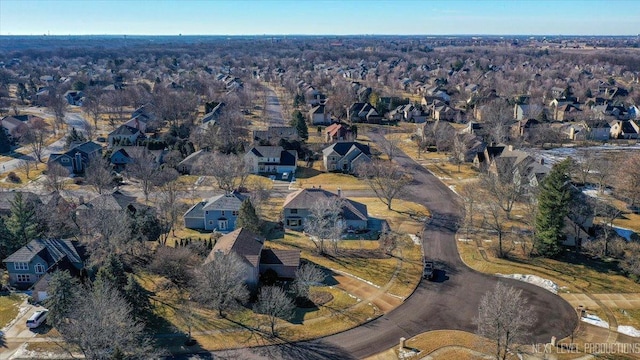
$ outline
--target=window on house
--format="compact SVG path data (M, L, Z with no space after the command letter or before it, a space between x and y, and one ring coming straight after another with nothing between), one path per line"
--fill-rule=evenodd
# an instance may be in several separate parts
M291 227L295 227L300 226L300 220L298 219L288 219L287 221L287 225Z
M29 268L28 263L24 262L18 262L14 263L14 269L17 270L28 270Z
M219 220L218 223L218 229L221 230L227 230L228 226L228 224L227 220Z
M232 211L232 215L234 216L238 216L239 215L239 211Z
M296 214L298 213L298 209L290 209L290 213L292 214Z
M17 282L30 282L30 275L28 274L18 274L17 277Z
M208 211L205 211L205 214L208 214Z
M213 220L209 220L209 225L213 225Z
M69 159L67 158L61 158L61 162L64 163L68 163L69 161Z
M221 216L225 216L225 212L223 209L221 212Z
M45 271L45 267L41 264L36 264L35 267L35 273L38 274L43 274Z

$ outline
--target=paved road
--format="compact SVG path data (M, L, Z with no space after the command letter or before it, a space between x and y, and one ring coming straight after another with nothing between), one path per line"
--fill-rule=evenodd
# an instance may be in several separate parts
M433 219L423 230L423 244L426 255L436 261L438 270L435 281L422 281L416 291L402 305L385 315L362 326L318 340L293 344L215 353L216 358L234 358L238 356L247 359L359 359L375 354L397 345L400 337L409 338L426 331L442 329L452 329L472 332L476 330L473 320L477 313L479 302L484 293L495 286L499 278L477 272L469 268L461 261L457 249L455 237L458 222L463 216L462 207L454 193L434 176L400 151L393 159L414 176L415 181L409 190L409 199L421 203L431 211ZM564 337L578 324L576 313L570 305L558 296L534 285L510 279L499 279L512 286L522 290L537 315L533 333L535 342L550 342L551 336ZM373 141L379 140L380 135L371 132L370 137ZM207 358L212 354L208 354L191 357Z
M272 88L265 86L265 90L267 93L266 115L268 119L270 126L286 126L285 121L282 114L282 107L279 100L278 96Z
M84 127L85 120L83 119L82 114L74 113L67 113L65 116L65 123L71 128L77 128L75 129L85 134L86 131ZM36 160L32 152L28 155L21 155L20 157L1 163L0 170L0 174L12 171L20 167L20 161L23 159ZM42 153L42 158L45 159L51 154L64 152L65 139L63 138L47 146ZM31 107L27 109L27 110L45 115L52 116L45 111L43 108Z

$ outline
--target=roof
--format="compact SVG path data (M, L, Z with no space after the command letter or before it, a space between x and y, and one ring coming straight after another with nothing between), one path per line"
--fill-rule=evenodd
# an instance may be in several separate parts
M0 191L0 213L7 212L11 210L11 203L14 199L17 194L21 193L23 197L23 200L33 200L40 201L39 196L31 192L19 191Z
M110 133L109 132L109 136L120 135L128 136L133 135L140 133L140 130L134 127L126 125L122 125Z
M83 143L76 146L65 153L70 154L72 154L78 151L82 152L88 155L93 153L97 151L101 151L102 150L102 146L92 141L88 141L88 142Z
M69 261L76 263L82 262L80 257L72 242L69 240L51 239L35 239L30 242L2 261L5 262L29 262L36 256L40 256L50 265L54 264L66 257L67 257Z
M253 154L258 157L280 159L278 163L279 165L290 166L296 165L296 152L293 150L285 150L280 146L255 146L248 152Z
M346 155L351 149L353 147L357 148L358 150L367 155L370 155L370 151L369 146L361 143L355 142L337 142L324 149L323 150L323 154L327 155L333 151L342 156Z
M259 267L260 257L265 239L262 237L255 234L250 231L243 228L239 228L219 238L210 253L205 260L205 264L215 260L216 252L221 251L225 254L229 254L230 252L234 252L254 267Z
M191 154L178 163L180 164L178 165L192 165L203 155L207 154L208 152L202 149Z
M312 108L311 107L310 113L313 114L324 114L325 112L325 106L323 105L318 105Z
M247 198L243 195L237 192L231 192L233 193L220 195L211 198L207 201L203 207L203 210L239 210L243 201Z
M263 249L261 253L260 264L280 265L297 268L300 264L300 250L292 250L270 249Z
M318 188L313 188L311 189L302 189L288 195L285 200L283 208L304 209L310 209L314 204L323 199L330 198L338 198L339 196L326 190ZM366 205L343 197L344 201L342 217L346 220L368 220L368 214Z
M122 194L120 191L115 191L110 194L103 194L97 197L82 205L78 206L78 210L94 209L109 210L124 210L128 208L128 206L136 202L136 198L134 197Z

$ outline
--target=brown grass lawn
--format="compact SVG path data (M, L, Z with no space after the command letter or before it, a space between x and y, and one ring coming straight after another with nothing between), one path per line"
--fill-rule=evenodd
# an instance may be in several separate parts
M388 210L386 205L377 198L371 197L353 197L352 200L360 202L366 205L370 217L387 220L392 230L399 233L412 234L416 234L421 232L423 227L424 219L430 215L429 210L423 206L419 204L399 199L392 200L392 210Z
M323 173L313 172L314 176L310 177L304 177L302 178L298 176L296 179L296 185L301 188L321 187L328 190L336 190L339 188L343 190L370 190L369 186L363 181L352 175L337 173ZM314 169L316 168L316 164L321 164L321 162L316 162L314 164ZM306 173L310 173L310 170L306 170Z
M17 294L11 294L13 295L0 296L0 328L2 328L14 319L15 319L18 314L20 304L23 302L24 298Z

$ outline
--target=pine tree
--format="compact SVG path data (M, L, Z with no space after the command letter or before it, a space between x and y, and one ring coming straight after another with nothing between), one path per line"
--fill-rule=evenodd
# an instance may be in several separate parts
M8 153L10 150L10 142L8 137L4 129L0 129L0 153Z
M109 255L103 266L99 269L96 275L96 282L100 282L105 283L117 289L123 289L127 284L127 275L125 272L123 263L114 255Z
M239 212L238 216L236 220L236 228L244 228L256 234L260 234L260 221L257 215L254 207L249 199L245 199L242 203Z
M563 232L564 224L564 220L568 213L571 199L571 194L569 182L570 178L569 174L571 159L567 159L562 162L555 164L551 171L541 183L538 198L538 211L535 223L536 228L535 239L535 246L539 254L546 257L554 257L559 255L561 251L561 244L565 236Z
M123 290L123 295L124 297L134 310L133 312L134 318L141 314L147 311L150 306L149 301L149 297L147 292L137 281L132 274L129 274L127 278L127 283Z
M36 213L33 205L26 200L21 192L18 192L10 203L11 205L11 214L6 222L6 227L12 235L14 240L11 249L7 249L11 253L39 236L38 224L36 220Z
M61 324L71 311L76 302L76 297L79 285L76 279L72 277L68 271L56 271L51 276L47 290L48 296L45 301L45 305L49 311L47 321L56 327Z
M301 139L308 139L308 129L305 118L304 117L300 111L296 111L293 115L293 118L290 124L291 126L295 127Z

